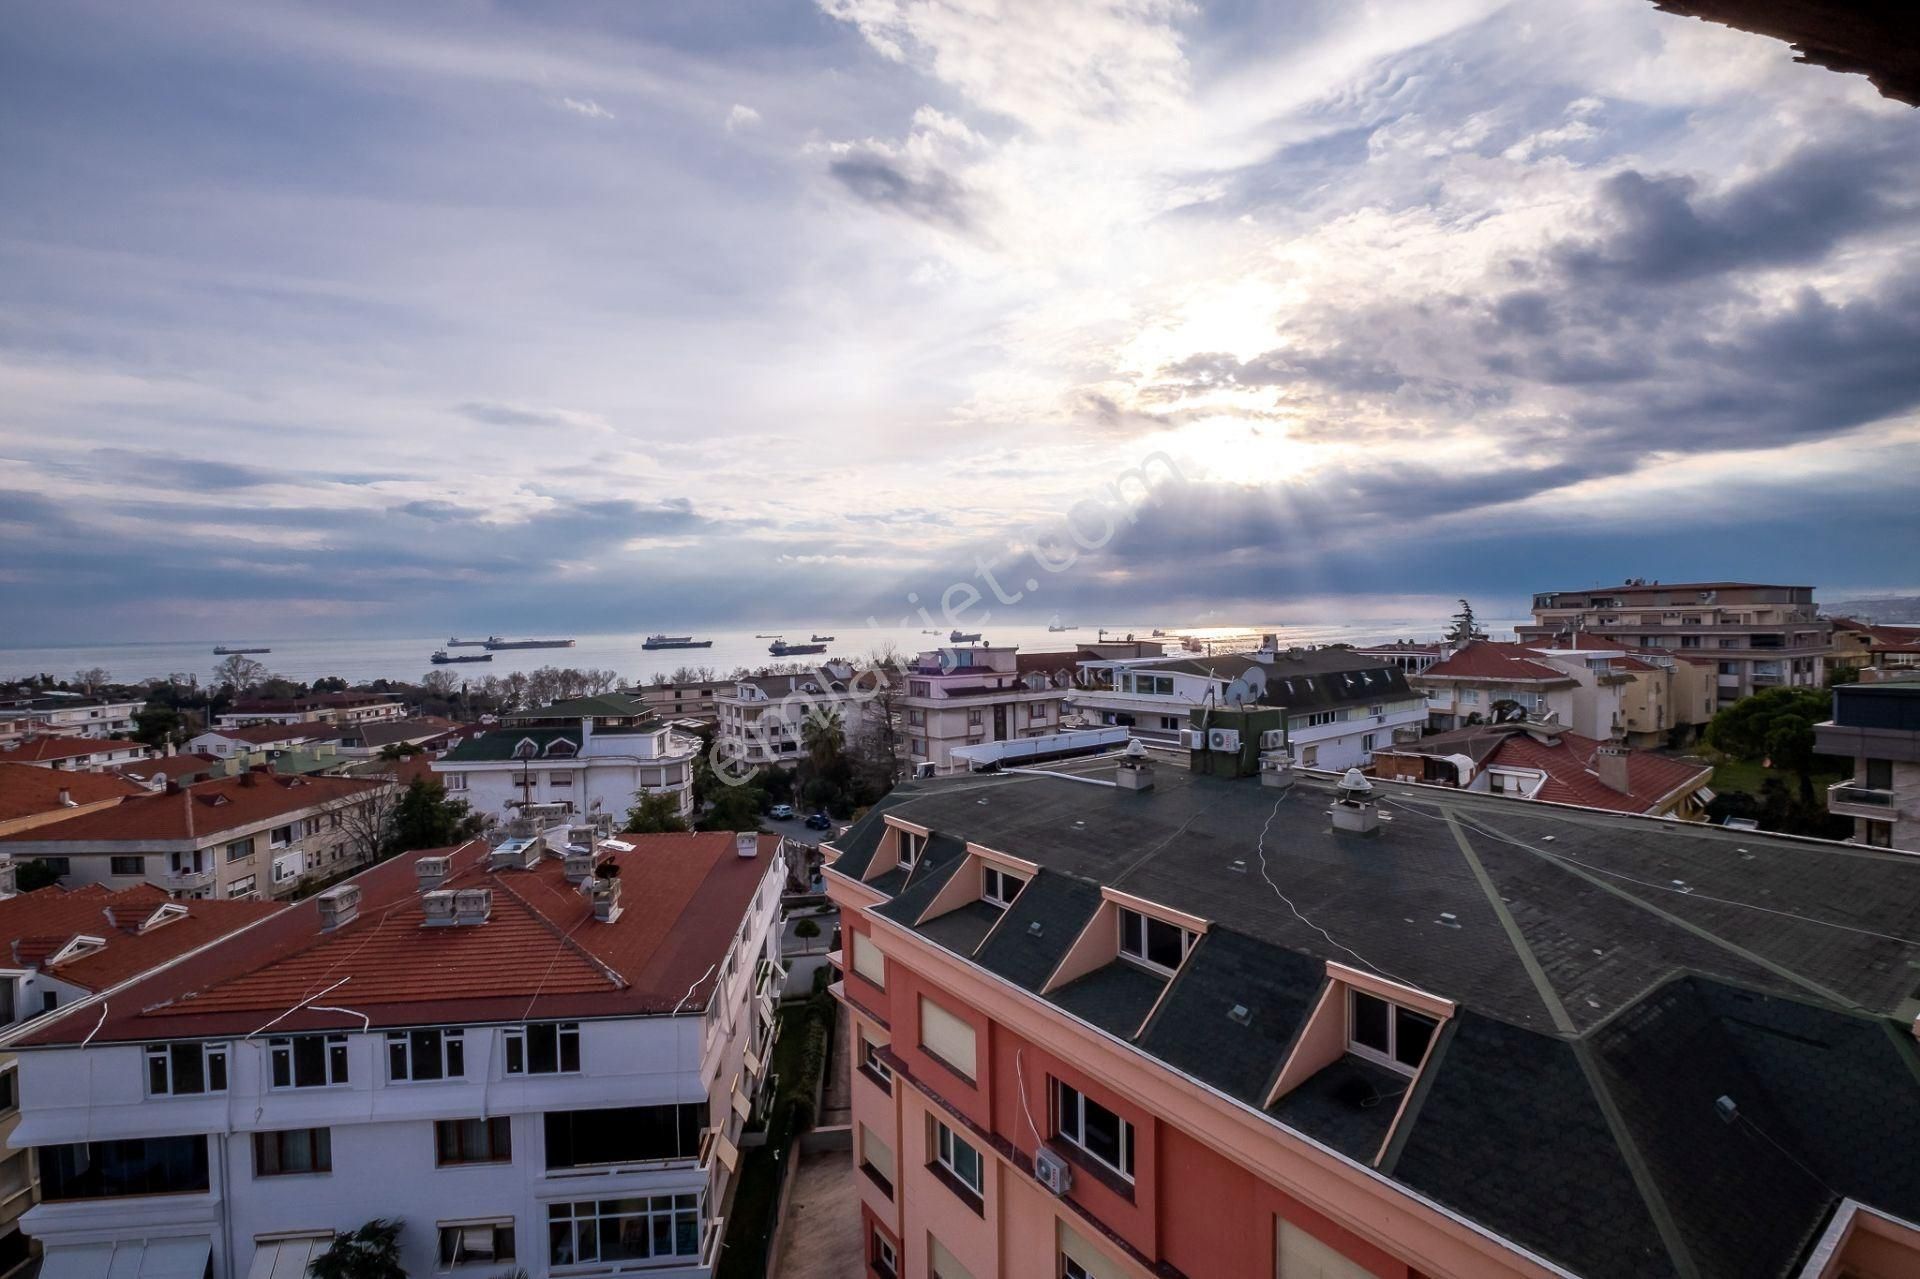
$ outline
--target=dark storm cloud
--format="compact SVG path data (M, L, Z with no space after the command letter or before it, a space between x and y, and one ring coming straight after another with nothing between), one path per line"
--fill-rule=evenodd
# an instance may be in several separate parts
M874 207L901 214L947 230L965 233L972 230L975 221L965 189L946 171L930 167L923 176L910 175L888 157L870 152L840 158L829 164L828 174L856 197Z
M278 482L284 475L269 469L242 463L117 448L94 449L89 456L91 463L100 470L118 476L136 477L162 486L198 490L210 489L225 490L250 488Z

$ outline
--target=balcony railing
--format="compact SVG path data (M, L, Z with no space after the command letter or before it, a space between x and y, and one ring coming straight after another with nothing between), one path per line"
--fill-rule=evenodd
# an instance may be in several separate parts
M1848 807L1872 809L1876 811L1886 811L1893 807L1894 797L1891 791L1860 786L1849 782L1840 782L1828 787L1828 805L1831 810L1837 805Z
M211 869L197 871L163 872L159 879L162 886L171 892L186 892L199 891L210 887L215 879L215 872Z

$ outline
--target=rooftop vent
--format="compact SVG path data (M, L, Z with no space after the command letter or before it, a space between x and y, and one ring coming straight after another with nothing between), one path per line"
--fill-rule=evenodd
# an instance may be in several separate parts
M489 869L496 871L511 869L529 869L538 863L542 854L542 843L539 838L530 836L509 839L492 849L489 856Z
M737 857L746 858L752 858L758 855L758 833L751 831L743 831L736 834L735 844Z
M570 883L581 884L593 877L595 862L595 852L590 848L577 850L569 847L564 855L563 862L565 879Z
M422 905L425 926L449 926L454 923L456 890L434 889L423 894Z
M1251 1011L1245 1004L1235 1004L1229 1009L1228 1014L1229 1019L1243 1026L1249 1025L1251 1020Z
M1356 767L1346 772L1338 786L1338 797L1330 812L1335 829L1352 833L1368 834L1377 832L1379 824L1377 809L1372 800L1373 785Z
M445 855L420 857L415 864L419 888L424 892L438 889L450 876L452 869L452 857Z
M1124 752L1116 774L1118 788L1139 791L1151 789L1154 784L1154 765L1143 743L1137 739L1130 739Z
M487 888L463 888L454 893L454 924L459 925L477 925L485 922L490 917L492 896L492 890Z
M603 873L583 880L580 888L592 906L594 917L598 922L609 923L615 922L623 912L620 905L621 887L617 864L603 867Z
M350 923L357 918L362 892L359 886L343 884L329 889L319 894L317 899L320 923L322 931L333 931Z

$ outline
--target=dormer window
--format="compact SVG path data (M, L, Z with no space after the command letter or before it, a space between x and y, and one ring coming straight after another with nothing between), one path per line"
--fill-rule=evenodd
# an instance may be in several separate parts
M517 759L531 759L537 756L539 749L538 744L531 739L522 739L514 746L513 757Z
M546 749L546 755L550 758L571 758L577 754L577 744L567 739L558 739L550 744Z
M982 871L982 900L988 904L1004 909L1009 907L1027 880L993 865L984 865Z
M1435 1018L1358 990L1351 990L1349 1010L1349 1048L1355 1054L1406 1074L1416 1072L1439 1023Z
M925 848L928 837L903 829L899 830L900 864L910 870L916 865Z
M1120 936L1120 954L1148 968L1170 974L1175 972L1197 939L1197 934L1176 924L1130 909L1122 908L1119 912Z

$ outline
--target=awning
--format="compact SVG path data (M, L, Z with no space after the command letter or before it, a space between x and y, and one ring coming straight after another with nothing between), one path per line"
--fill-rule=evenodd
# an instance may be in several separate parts
M202 1235L47 1248L40 1272L51 1279L205 1279L211 1250L211 1239Z
M333 1243L330 1233L257 1241L247 1279L306 1279L308 1264L312 1257L326 1250Z

